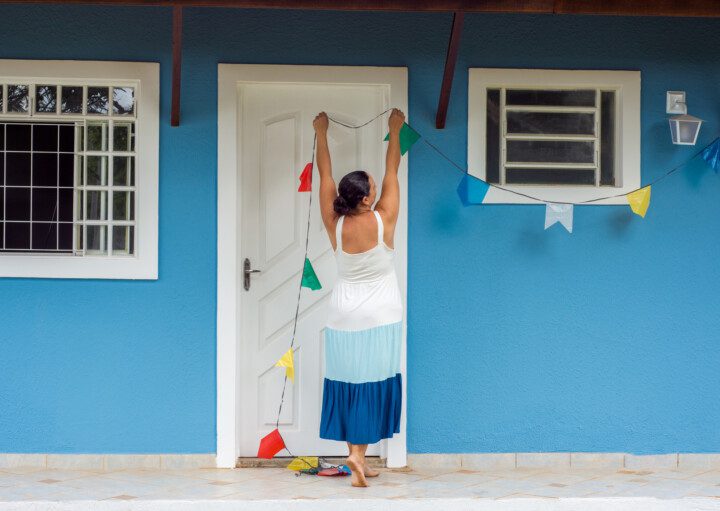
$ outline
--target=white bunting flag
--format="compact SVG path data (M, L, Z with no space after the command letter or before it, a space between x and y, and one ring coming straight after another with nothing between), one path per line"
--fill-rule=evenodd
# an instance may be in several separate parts
M572 233L573 227L573 205L569 204L547 203L546 205L545 228L546 229L558 222L559 222L565 227L568 232Z

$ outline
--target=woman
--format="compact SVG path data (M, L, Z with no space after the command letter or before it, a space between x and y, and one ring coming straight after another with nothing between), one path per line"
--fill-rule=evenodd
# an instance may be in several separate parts
M317 137L317 165L320 176L320 206L322 218L335 253L338 269L338 278L330 298L329 313L325 331L325 372L320 433L321 438L347 442L349 450L347 464L352 472L352 486L367 487L366 478L380 474L365 465L365 455L368 445L399 432L401 397L400 357L402 325L402 302L393 263L393 238L399 210L399 184L397 176L400 157L399 133L405 118L401 110L393 109L388 121L390 134L381 196L373 210L376 197L376 185L371 175L361 170L352 172L343 177L337 189L333 177L327 138L328 116L322 111L313 122Z

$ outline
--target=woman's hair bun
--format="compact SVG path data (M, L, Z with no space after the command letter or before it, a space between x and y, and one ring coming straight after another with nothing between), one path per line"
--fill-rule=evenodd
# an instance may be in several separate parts
M367 172L359 170L348 173L342 178L338 186L338 196L333 203L334 211L340 215L345 215L353 211L364 198L370 194L370 184Z
M333 202L333 207L335 212L340 215L345 215L352 210L349 206L344 198L339 194Z

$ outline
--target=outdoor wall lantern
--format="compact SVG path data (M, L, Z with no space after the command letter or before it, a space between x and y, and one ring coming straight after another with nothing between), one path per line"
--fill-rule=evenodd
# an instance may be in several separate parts
M681 114L671 117L669 120L671 135L673 144L682 145L695 145L703 120L687 114L686 95L684 91L668 91L666 102L666 113L673 114Z

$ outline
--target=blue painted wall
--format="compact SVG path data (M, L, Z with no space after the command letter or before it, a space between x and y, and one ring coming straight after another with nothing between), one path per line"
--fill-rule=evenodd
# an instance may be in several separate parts
M698 143L703 146L720 133L720 20L499 15L468 15L446 130L434 130L434 118L450 21L450 15L219 10L187 9L184 45L182 127L169 128L171 17L168 9L0 5L0 58L144 60L161 62L160 280L151 282L7 279L0 281L0 452L211 452L215 450L216 86L217 62L407 66L410 74L410 123L462 165L466 162L467 66L642 70L642 175L645 183L689 157L695 149L671 146L664 109L665 90L686 90L691 112L707 120ZM458 174L421 143L411 152L409 203L408 443L410 452L556 451L720 452L718 392L720 353L720 269L720 180L698 162L654 188L651 209L644 221L624 207L576 207L574 235L557 226L544 233L542 206L497 206L462 208L455 194Z

